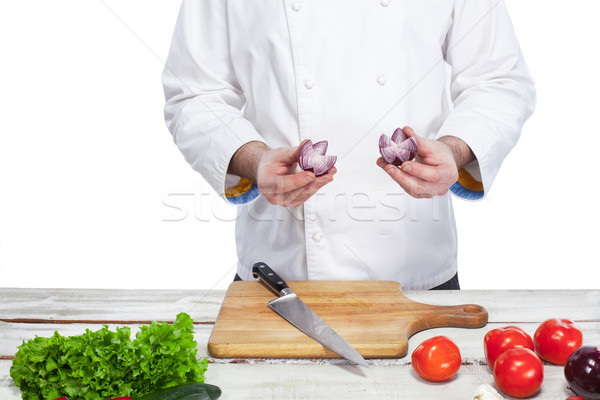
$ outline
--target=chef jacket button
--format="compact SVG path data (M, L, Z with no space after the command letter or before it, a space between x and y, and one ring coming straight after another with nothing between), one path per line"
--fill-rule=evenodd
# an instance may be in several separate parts
M310 90L311 89L314 87L314 82L311 80L305 80L304 84L305 88Z
M390 0L380 0L380 5L384 7L386 7L390 4Z
M384 75L380 75L377 79L377 83L381 86L384 86L386 84L387 80L385 76Z
M301 10L302 6L302 3L298 2L296 2L292 4L292 10L297 12Z
M315 242L320 242L322 240L323 236L324 235L320 232L315 232L312 237Z

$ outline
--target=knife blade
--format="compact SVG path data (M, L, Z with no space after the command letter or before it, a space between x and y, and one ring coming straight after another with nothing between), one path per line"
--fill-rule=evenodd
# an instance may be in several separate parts
M260 262L253 265L253 276L258 279L269 289L279 296L268 302L269 307L301 331L319 343L346 359L361 366L368 367L368 365L360 353L329 326L316 314L292 291L284 280L280 277L265 263Z

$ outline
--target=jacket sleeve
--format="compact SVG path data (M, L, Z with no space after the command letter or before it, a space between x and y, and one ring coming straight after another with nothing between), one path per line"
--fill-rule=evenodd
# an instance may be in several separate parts
M455 136L466 142L475 154L477 160L459 171L459 179L450 190L459 197L472 200L481 199L487 194L503 161L519 139L522 126L532 113L535 105L535 87L522 56L518 42L504 2L500 0L456 0L452 24L447 35L444 50L445 59L452 69L450 92L453 105L436 137Z
M251 123L243 117L241 110L246 99L234 73L229 51L226 0L184 0L180 9L169 52L162 77L166 102L164 110L165 120L174 141L191 167L202 175L217 193L233 204L245 204L259 195L256 183L226 173L233 154L243 145L251 141L264 141Z

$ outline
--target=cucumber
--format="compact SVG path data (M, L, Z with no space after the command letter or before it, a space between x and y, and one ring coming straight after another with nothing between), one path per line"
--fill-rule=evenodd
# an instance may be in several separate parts
M203 394L193 393L195 394L190 394L183 397L179 400L210 400L210 398L207 394Z
M143 396L133 399L136 400L215 400L219 398L221 394L221 390L218 386L201 383L188 383L181 385L165 388Z

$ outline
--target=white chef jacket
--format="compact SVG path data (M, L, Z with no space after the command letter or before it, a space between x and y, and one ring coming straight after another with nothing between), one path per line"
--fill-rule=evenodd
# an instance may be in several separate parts
M167 125L185 159L230 203L239 205L236 232L239 276L249 280L254 262L265 261L286 280L396 280L406 289L428 289L449 280L457 271L457 236L450 194L430 199L413 199L377 165L379 136L408 124L418 135L433 139L449 135L459 137L468 144L478 159L460 171L459 180L450 191L464 199L480 199L487 193L503 160L519 138L523 123L534 110L535 89L525 64L504 3L497 0L183 0L163 76L166 100L165 115ZM314 141L329 140L328 154L338 155L335 179L297 209L271 205L258 191L255 183L226 173L233 153L248 141L262 141L271 147L296 146L306 138Z

